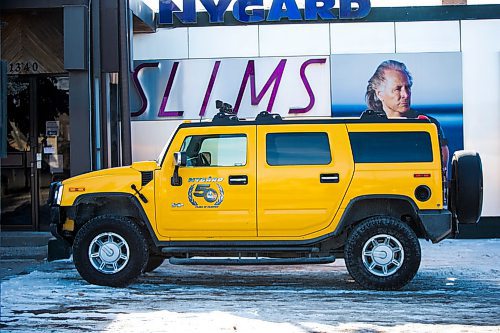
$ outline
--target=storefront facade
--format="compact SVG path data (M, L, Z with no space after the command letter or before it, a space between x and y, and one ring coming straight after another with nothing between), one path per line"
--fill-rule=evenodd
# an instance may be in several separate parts
M120 106L128 107L128 99L121 99L122 94L128 96L128 85L122 85L119 74L129 66L130 49L127 36L131 36L132 30L124 36L125 43L122 43L119 26L135 27L136 31L152 31L154 14L148 7L137 1L86 1L4 1L0 4L2 77L1 185L1 229L6 230L47 230L50 218L47 200L50 183L93 170L130 163L130 146L129 119L120 114ZM127 20L122 20L121 12L126 13ZM128 70L123 77L128 81Z
M45 203L50 182L90 171L129 164L133 161L155 159L178 124L186 120L195 121L212 118L216 111L214 102L218 99L233 105L241 117L251 118L264 109L286 117L355 116L365 109L364 98L367 80L378 63L391 58L406 63L415 78L413 105L419 110L436 117L445 127L451 150L470 149L478 151L482 155L485 181L483 215L493 228L500 226L500 179L496 170L500 169L500 117L498 64L500 25L500 5L436 6L429 7L367 8L368 1L360 1L362 12L339 12L348 1L339 2L331 11L332 15L304 9L281 11L257 8L252 12L233 14L234 8L209 7L200 12L192 11L194 1L185 0L185 16L174 1L163 1L157 14L141 1L67 0L38 1L25 0L1 2L2 108L1 166L2 172L1 229L44 230L48 225L48 208Z

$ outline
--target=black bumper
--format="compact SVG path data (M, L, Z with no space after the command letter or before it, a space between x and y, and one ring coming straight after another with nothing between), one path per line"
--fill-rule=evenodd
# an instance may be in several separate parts
M448 237L452 232L452 213L447 210L425 210L418 213L420 219L421 225L427 239L430 239L434 244Z
M61 211L60 206L52 206L50 210L50 215L51 219L50 224L50 230L53 236L59 239L63 239L62 235L61 234L62 222Z
M50 211L50 218L51 216L50 230L52 234L56 239L50 239L48 245L48 253L47 260L50 262L56 260L62 259L66 259L70 258L72 252L71 245L66 239L64 239L61 233L64 220L60 206L52 205Z

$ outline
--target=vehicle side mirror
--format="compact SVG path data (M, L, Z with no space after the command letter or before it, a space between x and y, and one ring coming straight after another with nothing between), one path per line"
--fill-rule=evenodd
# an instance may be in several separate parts
M182 184L182 177L179 176L179 167L183 167L187 165L187 156L185 152L175 152L174 155L174 166L175 166L174 170L173 175L171 178L171 185L174 186L181 186Z
M174 155L174 166L179 167L183 167L187 165L187 156L185 152L175 152Z
M210 166L211 164L211 153L209 152L201 152L199 153L200 163L201 161L200 165L203 166Z

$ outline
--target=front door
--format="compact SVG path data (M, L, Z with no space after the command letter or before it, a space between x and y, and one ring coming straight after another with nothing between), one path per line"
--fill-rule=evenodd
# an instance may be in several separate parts
M256 173L255 146L256 126L235 126L203 127L180 129L171 144L156 184L157 196L157 228L160 235L175 240L189 239L204 240L213 238L222 239L234 239L256 236ZM179 175L182 179L182 184L177 186L171 183L171 178L174 172L173 152L184 151L187 156L187 166L179 168Z
M7 92L7 148L1 157L1 224L3 229L48 230L50 217L47 202L50 182L69 177L69 89L67 77L39 75L35 76L21 75L13 75L8 77Z

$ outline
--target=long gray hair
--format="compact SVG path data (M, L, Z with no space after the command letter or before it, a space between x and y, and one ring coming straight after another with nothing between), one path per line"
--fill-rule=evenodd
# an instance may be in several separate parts
M402 72L407 75L410 87L411 87L413 83L413 79L405 64L394 60L386 60L380 64L377 68L375 72L369 80L365 97L366 102L369 109L376 111L383 111L383 107L382 103L376 95L376 91L385 80L385 70L397 70Z

